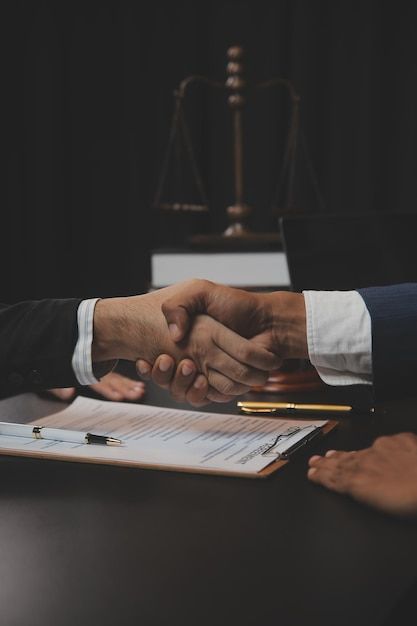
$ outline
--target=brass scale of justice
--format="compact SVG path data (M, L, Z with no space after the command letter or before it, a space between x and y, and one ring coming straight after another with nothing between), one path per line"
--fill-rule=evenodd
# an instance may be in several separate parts
M280 244L280 232L253 232L248 225L248 220L253 210L245 201L244 196L243 115L246 102L247 83L244 76L243 51L242 46L232 46L227 51L226 79L224 83L199 75L192 75L182 80L178 87L174 92L175 104L167 147L164 157L153 204L154 209L166 212L179 214L209 212L208 198L195 156L188 123L186 119L184 102L192 84L201 83L213 88L226 91L228 105L231 111L233 131L234 203L226 209L229 225L221 234L202 234L192 235L189 239L190 245L205 248L215 248L228 249L277 246ZM282 208L276 210L277 214L286 215L296 211L293 205L296 155L299 135L307 164L307 168L319 207L323 209L324 204L303 134L300 130L299 118L300 98L291 82L283 78L274 78L255 84L254 90L263 90L273 87L285 88L289 97L290 107L290 117L281 171L278 177L277 191L275 195L275 203L278 208L278 199L286 185L286 196ZM200 198L199 202L162 201L170 164L175 145L181 138L190 165L194 183ZM265 386L253 388L254 391L267 392L304 391L319 388L322 384L314 370L298 360L279 372L272 372Z

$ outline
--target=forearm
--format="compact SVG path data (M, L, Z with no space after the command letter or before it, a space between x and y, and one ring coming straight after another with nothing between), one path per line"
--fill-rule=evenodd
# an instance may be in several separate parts
M161 352L171 354L174 358L181 357L181 350L170 338L160 307L158 294L153 293L136 296L110 298L99 300L96 305L94 315L94 330L92 348L92 359L94 363L119 359L134 361L140 358L152 363Z
M378 398L395 396L400 393L415 394L415 381L417 369L417 284L412 283L376 287L371 287L358 290L369 312L372 328L372 359L373 379L375 391Z
M274 349L284 358L309 358L326 384L336 385L345 384L369 384L372 379L372 353L370 319L363 301L357 292L319 291L307 291L303 293L279 292L259 295L263 307L267 314L263 322L272 329Z
M307 328L307 339L310 359L321 377L327 384L336 385L367 384L372 383L372 355L371 322L365 305L362 299L356 291L305 291L304 295L306 306Z
M282 358L308 358L307 332L306 329L306 312L304 298L301 293L283 292L274 292L270 294L260 294L264 301L264 308L267 312L267 318L265 322L270 325L273 339L273 344Z
M126 358L126 349L123 343L123 328L124 322L123 303L127 298L109 298L99 300L95 306L93 323L92 360L94 363L98 363L108 361L113 359Z
M73 386L77 381L71 366L71 359L77 339L77 321L76 312L80 301L75 299L57 300L44 300L23 302L13 305L0 305L0 342L2 347L0 362L0 392L8 394L31 390L35 391L49 387Z

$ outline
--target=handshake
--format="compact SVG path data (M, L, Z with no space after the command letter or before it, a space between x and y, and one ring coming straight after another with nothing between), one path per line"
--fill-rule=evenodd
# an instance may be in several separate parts
M120 358L136 362L137 372L167 389L177 401L186 401L194 406L202 406L209 402L227 402L235 396L247 392L251 386L264 384L271 370L279 368L285 358L308 358L304 298L302 294L289 292L255 293L216 284L206 280L193 279L143 295L103 299L97 302L94 314L94 337L92 347L93 364Z

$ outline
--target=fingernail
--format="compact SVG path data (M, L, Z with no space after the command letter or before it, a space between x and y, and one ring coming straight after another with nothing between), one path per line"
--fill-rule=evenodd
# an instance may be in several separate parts
M193 383L194 388L199 389L203 388L205 385L205 381L204 377L198 377L194 383L194 385Z
M328 450L325 455L326 457L330 457L334 455L336 452L336 450Z
M313 455L309 460L309 462L314 462L320 459L321 457L318 455Z
M139 383L132 386L131 391L133 391L138 392L143 390L144 389L144 385L143 383Z
M171 365L169 360L165 359L160 359L159 363L158 364L158 369L163 372L165 372L169 370Z
M173 323L170 323L168 327L172 338L175 340L177 340L178 339L180 335L180 331L177 324Z
M193 374L194 368L190 365L188 364L184 364L182 367L182 374L185 376L189 376L192 372Z
M317 468L310 468L307 473L308 477L310 477L316 473L317 472Z
M147 363L141 362L138 365L139 372L144 375L149 374L151 370L151 369Z

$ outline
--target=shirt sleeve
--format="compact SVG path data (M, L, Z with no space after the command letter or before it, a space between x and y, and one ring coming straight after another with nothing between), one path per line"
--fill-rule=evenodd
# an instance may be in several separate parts
M364 301L357 291L303 291L306 309L307 338L310 361L316 369L319 375L326 384L335 385L372 384L372 348L371 319Z
M72 365L74 373L80 385L90 385L98 382L93 372L92 361L93 320L95 306L99 298L82 300L77 310L78 332L78 339L74 351L72 359Z

